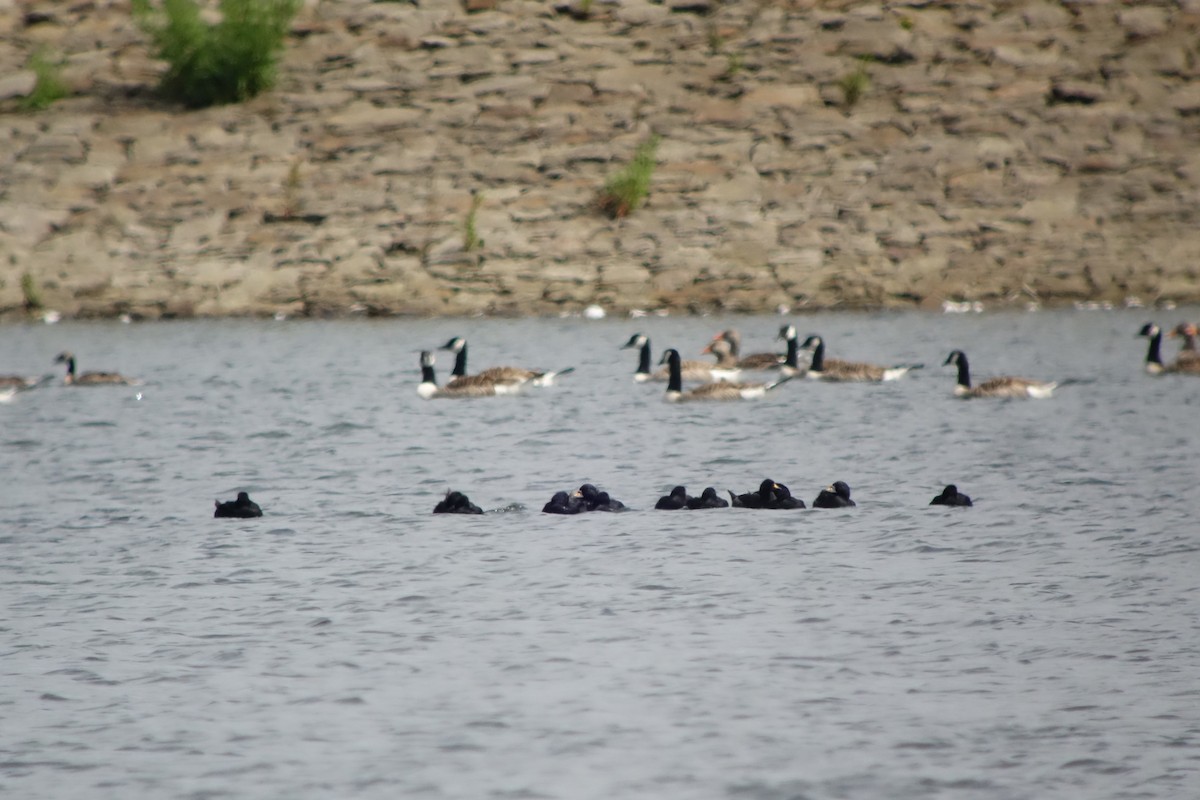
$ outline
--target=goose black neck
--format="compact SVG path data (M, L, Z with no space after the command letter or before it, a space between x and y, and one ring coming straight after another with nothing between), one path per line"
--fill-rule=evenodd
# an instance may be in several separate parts
M668 359L668 364L669 378L667 390L669 392L682 393L681 359L677 352L672 352Z
M785 362L785 366L795 369L799 369L798 360L798 354L799 350L797 338L795 336L791 336L786 339L787 345L786 357Z
M1160 329L1150 337L1149 347L1146 359L1147 363L1162 365L1161 350L1162 333Z
M637 374L649 374L651 371L651 347L648 339L640 347L639 363L637 370Z
M432 364L422 364L422 383L427 383L436 385L436 380L434 368Z
M76 363L75 358L72 356L67 359L67 374L72 377L76 376Z
M810 371L818 373L823 372L823 362L825 350L824 340L820 340L814 348L810 367Z
M957 359L957 365L958 373L957 384L967 389L971 388L971 384L969 366L966 356L960 352Z
M452 372L452 377L464 377L467 373L467 345L464 343L458 351L456 355L455 365Z

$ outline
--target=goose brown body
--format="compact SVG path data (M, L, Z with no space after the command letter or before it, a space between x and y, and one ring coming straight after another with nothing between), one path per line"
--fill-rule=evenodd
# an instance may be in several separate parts
M921 364L883 366L867 363L825 358L825 343L820 335L810 335L799 348L812 350L812 357L806 374L808 378L833 382L884 382L898 379L911 370L923 368Z
M970 379L969 364L965 353L960 350L954 350L949 355L943 365L956 365L958 372L954 392L955 396L965 398L1030 398L1041 399L1050 397L1058 383L1046 382L1011 376L995 377L973 386Z
M420 363L422 371L422 379L417 390L421 399L465 399L494 396L511 393L502 389L498 391L498 385L495 381L485 380L466 380L457 385L438 386L434 369L435 359L431 351L422 351L420 355Z
M667 364L670 376L665 398L668 402L708 401L734 401L760 398L779 385L789 380L791 376L785 376L773 382L763 383L718 382L703 384L684 393L682 386L682 377L680 367L681 360L678 351L674 349L669 349L664 352L661 363Z
M533 386L550 386L556 377L574 371L571 367L555 371L542 371L513 366L499 366L486 369L474 375L467 374L467 363L468 343L463 337L454 337L439 349L455 352L455 365L451 373L451 379L444 388L451 389L455 387L481 386L489 382L497 386L497 394L514 394L517 387L526 384Z
M55 363L64 363L67 367L67 372L64 378L64 384L75 386L125 385L136 385L140 382L114 372L91 371L82 373L76 373L76 361L74 355L69 352L62 352L55 358Z

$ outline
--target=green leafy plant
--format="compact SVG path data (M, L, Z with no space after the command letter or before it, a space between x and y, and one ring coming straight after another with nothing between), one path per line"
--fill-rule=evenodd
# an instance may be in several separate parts
M24 304L26 311L34 312L43 308L43 303L37 286L33 277L30 273L26 272L21 275L20 283Z
M625 217L641 205L648 193L656 161L655 155L661 138L656 135L652 135L638 146L630 163L607 180L598 200L600 209L612 219Z
M843 94L844 104L848 107L852 107L857 104L870 86L870 78L866 67L870 62L869 58L860 58L858 65L855 70L843 76L838 82L840 88Z
M899 20L899 23L902 29L906 31L911 31L914 27L915 24L913 18L906 15L902 15Z
M29 62L29 67L35 72L36 82L32 92L21 101L21 107L30 110L41 110L46 108L55 101L67 96L69 92L60 75L60 65L47 58L44 52L39 50L32 55Z
M134 14L140 26L152 37L157 55L169 64L159 88L167 98L193 108L244 101L273 86L277 61L291 20L299 8L301 0L220 0L220 21L212 25L204 20L196 0L164 0L160 9L151 5L150 0L133 0Z
M477 213L484 201L483 195L473 191L471 205L464 221L463 248L466 253L483 246L484 242L479 236L476 225L477 219Z

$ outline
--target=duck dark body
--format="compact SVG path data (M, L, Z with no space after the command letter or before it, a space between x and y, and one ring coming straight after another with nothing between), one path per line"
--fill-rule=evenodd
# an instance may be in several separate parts
M607 492L601 491L595 486L589 483L581 486L574 496L582 501L585 511L606 511L611 512L625 510L626 506L621 501L611 498Z
M677 510L690 508L690 503L693 498L687 497L685 486L675 486L668 495L663 496L659 498L655 506L655 510Z
M758 491L738 495L730 492L731 504L735 507L766 509L794 509L806 507L803 501L792 496L789 489L785 486L770 479L765 479L760 485Z
M969 507L973 505L972 501L970 497L958 491L956 485L947 485L943 490L941 494L935 497L931 500L929 505L955 506L958 507Z
M840 508L855 507L856 503L850 498L850 488L844 481L837 481L821 491L813 503L813 508Z
M471 502L465 494L457 491L448 491L444 499L437 504L433 510L433 514L483 514L482 509Z
M235 500L223 502L216 501L215 506L214 518L254 518L264 516L258 504L250 500L247 492L239 492Z
M542 509L543 513L566 515L573 515L578 514L586 510L583 503L579 499L571 497L566 491L559 491L554 494L550 501L545 504Z
M717 508L725 508L729 507L729 502L718 496L716 489L710 486L706 488L699 497L689 497L687 501L687 507L692 510L699 510Z

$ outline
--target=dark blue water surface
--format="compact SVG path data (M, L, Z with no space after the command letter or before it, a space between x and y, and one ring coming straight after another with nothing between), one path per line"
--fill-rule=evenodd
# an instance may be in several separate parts
M0 795L15 798L486 798L798 800L802 798L1178 798L1200 796L1200 378L1145 376L1140 324L1200 317L1196 310L957 315L827 315L674 319L238 321L0 327L0 373L47 374L58 351L74 350L81 369L117 370L145 381L137 387L41 387L0 406ZM784 322L825 337L831 357L927 365L895 384L827 385L795 380L757 403L664 404L662 384L634 384L635 353L618 349L635 331L693 357L720 328L737 325L749 351L767 350ZM467 336L473 370L497 364L577 368L557 386L518 397L455 402L418 399L418 351ZM677 483L749 491L770 476L809 502L830 481L846 480L860 506L850 511L653 512L654 500ZM975 374L1081 379L1045 401L960 401L952 397L954 374L941 363L953 347L968 351ZM588 481L610 491L633 511L560 518L539 513L550 494ZM212 503L246 489L266 510L262 520L213 520ZM429 514L449 487L496 513L464 518ZM928 508L928 500L951 481L976 499L972 510ZM453 359L439 353L442 379Z

